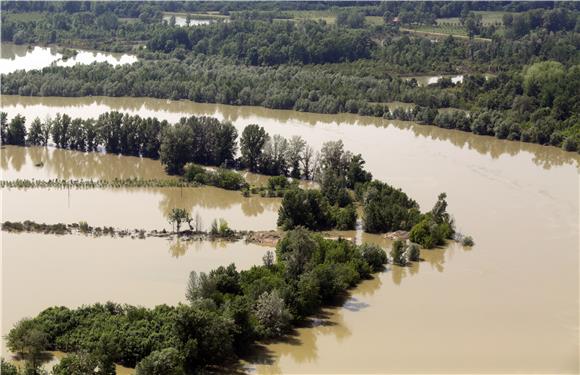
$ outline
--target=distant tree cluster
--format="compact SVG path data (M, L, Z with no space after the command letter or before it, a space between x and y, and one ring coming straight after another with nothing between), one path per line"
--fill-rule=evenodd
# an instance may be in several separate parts
M287 333L290 328L333 301L347 290L383 268L388 259L385 252L377 246L369 245L357 246L346 240L328 240L300 228L289 232L278 244L275 259L270 251L264 258L264 265L239 272L233 264L227 267L220 267L208 273L191 273L186 291L188 303L173 307L161 305L151 309L117 304L111 302L72 309L64 307L50 307L33 319L21 320L7 335L7 347L14 352L24 354L30 361L29 367L35 371L40 363L30 360L46 350L57 350L69 353L54 369L55 374L90 374L97 366L101 374L115 374L114 363L135 367L138 375L181 375L225 364L244 352L255 340L279 337ZM12 366L2 361L2 374L16 374Z
M203 27L186 30L181 27L166 27L156 32L147 43L147 49L154 52L159 51L170 53L179 48L184 50L207 55L219 55L232 58L249 65L276 65L290 63L315 64L349 61L370 57L374 45L366 31L341 28L315 21L293 22L272 22L236 20L228 23L219 22Z
M417 87L413 80L407 81L378 74L381 78L350 76L353 67L324 65L302 68L284 65L275 70L270 68L238 67L218 62L209 69L205 58L197 58L190 63L169 62L163 66L145 62L114 68L105 64L67 68L55 67L46 68L41 71L17 72L3 76L2 94L76 96L82 95L131 96L147 96L229 104L260 105L271 108L327 113L349 112L392 119L408 120L508 139L559 146L571 151L577 150L580 138L577 124L578 112L578 68L551 61L535 63L520 70L486 78L482 75L465 75L462 83L455 84L447 80L423 87ZM398 108L391 110L385 103L392 100L417 103L417 107L409 112ZM437 110L446 107L455 107L470 111L471 115L459 112L449 114ZM362 68L374 72L379 66L362 64ZM264 168L276 169L282 167L274 161ZM280 139L272 138L268 144L274 146ZM347 71L347 75L336 73L338 69Z
M503 23L506 28L506 35L511 38L519 38L528 34L533 31L544 30L548 32L573 31L578 29L578 13L562 7L549 10L539 9L530 10L526 12L512 14L507 12L503 17Z
M421 216L418 204L399 189L394 188L385 183L376 180L366 184L360 185L357 189L357 195L363 203L364 221L365 231L372 233L381 233L399 230L410 230L419 220Z
M186 118L182 118L179 123L164 128L160 135L161 142L159 152L161 161L169 174L182 174L184 165L190 162L207 165L233 165L237 150L237 130L230 122L222 122L212 117L200 117L193 116Z

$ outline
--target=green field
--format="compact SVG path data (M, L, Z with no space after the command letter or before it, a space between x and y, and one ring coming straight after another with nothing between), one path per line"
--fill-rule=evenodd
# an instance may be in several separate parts
M22 22L35 21L39 20L43 18L43 14L39 12L26 12L22 13L8 13L11 20L18 22Z
M496 25L503 26L503 16L509 12L482 11L475 11L474 13L482 16L482 23L485 25ZM459 17L452 17L450 18L440 18L436 19L437 25L436 27L442 27L446 26L449 28L455 27L462 28ZM442 30L438 32L443 32Z
M166 16L187 17L188 14L193 19L228 19L229 17L230 16L223 15L218 12L196 13L190 13L170 12L164 12L163 15Z
M334 24L338 13L344 10L348 10L350 8L346 7L347 8L337 8L325 10L293 11L284 12L284 15L294 20L323 20L329 24ZM378 16L366 16L365 19L367 24L372 25L382 25L384 22L382 17Z
M438 18L436 21L437 25L424 25L412 27L404 30L411 32L422 33L426 35L430 34L434 36L442 34L447 35L451 35L459 37L467 37L467 31L461 24L459 17L452 17L450 18ZM498 25L497 33L504 33L503 24L503 16L509 12L491 11L475 11L474 13L482 16L482 23L487 26L492 25ZM488 40L483 38L477 38L475 39Z

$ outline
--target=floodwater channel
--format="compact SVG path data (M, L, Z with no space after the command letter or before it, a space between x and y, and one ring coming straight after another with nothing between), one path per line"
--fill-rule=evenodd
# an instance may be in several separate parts
M361 153L374 177L404 190L426 210L431 208L440 192L447 192L449 205L459 231L473 236L476 244L470 251L451 243L448 248L421 252L425 261L408 268L393 267L355 288L343 307L327 309L325 316L284 342L265 345L265 355L247 361L248 370L262 374L289 373L578 373L579 337L579 155L551 147L509 141L411 123L344 114L330 115L141 98L38 98L2 96L2 109L11 117L20 112L30 120L62 113L75 117L93 117L112 110L176 121L182 116L203 115L231 121L240 133L244 126L254 123L264 126L268 133L286 136L301 135L317 150L325 141L342 139L347 150ZM3 215L8 219L40 218L48 222L73 220L106 218L128 228L161 224L162 219L148 219L145 215L161 216L158 211L167 193L121 191L101 193L94 191L71 191L72 202L86 201L76 216L65 216L66 191L3 191ZM3 245L14 266L3 264L3 285L10 285L9 293L24 293L26 289L4 275L25 270L29 261L48 268L57 267L61 245L49 241L69 241L62 238L37 240L35 235L3 235ZM94 266L96 257L108 267L94 267L86 274L106 279L110 267L116 267L120 256L132 257L124 245L105 257L101 240L81 240L78 258L64 257L61 262L71 269ZM236 230L238 225L275 227L275 208L265 208L263 216L244 216L242 194L235 191L237 202L220 213ZM175 273L152 261L152 271L140 270L141 275L120 272L118 284L170 277L180 277L175 293L181 295L190 265ZM115 290L81 291L91 301L113 299L147 305L169 291L154 286L145 288L150 295L140 300L129 291ZM63 289L59 272L46 273L42 284L53 288L43 296L45 305L67 304L66 297L77 293ZM34 175L36 170L25 161L17 173L15 163L8 159L2 168L6 175ZM196 199L174 192L175 204L189 204ZM22 302L17 307L19 317L37 314ZM161 248L167 262L181 263L186 257L174 258ZM136 247L149 247L148 241L109 239L113 241L132 241ZM135 161L123 174L142 173ZM98 203L111 213L90 213ZM148 252L139 253L139 262L150 262ZM60 204L50 203L58 194L63 196ZM40 168L38 178L52 175ZM149 173L157 173L158 167L144 168ZM86 174L82 168L69 176ZM240 261L234 256L225 263Z

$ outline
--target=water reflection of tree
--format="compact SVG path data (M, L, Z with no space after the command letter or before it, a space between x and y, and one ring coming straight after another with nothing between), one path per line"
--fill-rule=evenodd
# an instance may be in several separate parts
M169 244L169 252L172 257L178 258L185 255L189 251L199 252L205 250L209 247L213 250L220 249L225 249L229 245L233 243L225 240L215 240L211 241L203 240L195 240L197 239L190 240L180 239L178 238L173 240Z
M558 166L570 164L578 166L580 163L580 155L573 153L564 151L555 147L516 141L500 140L490 136L483 136L461 131L444 129L434 126L416 124L411 122L393 121L389 121L390 124L400 129L410 129L416 137L421 137L433 140L447 141L457 147L475 151L483 155L490 155L493 159L497 159L503 155L515 156L521 152L528 152L533 155L532 160L535 164L549 170L553 166Z
M9 159L13 169L17 172L21 170L22 166L24 165L26 161L26 157L25 153L19 152L7 156ZM3 153L11 149L7 148L2 150Z
M125 178L133 178L137 177L147 179L172 178L165 174L159 161L143 158L128 156L120 156L93 152L89 153L85 153L67 150L52 149L51 157L48 161L48 166L58 178L85 178L102 179ZM37 148L29 148L33 150Z
M276 122L283 124L291 121L298 122L311 126L329 124L341 126L369 126L384 127L393 126L399 129L409 129L418 137L449 142L457 147L476 151L481 154L490 156L495 159L505 154L513 156L523 151L531 153L533 162L547 169L557 165L569 164L580 165L579 155L552 147L497 139L487 136L481 136L471 133L408 122L385 120L381 118L348 114L320 114L268 109L260 107L235 106L218 104L198 103L187 101L172 101L160 99L92 97L74 98L25 98L14 96L3 96L3 107L35 105L57 108L63 108L64 113L68 107L91 107L85 117L94 117L103 112L113 110L124 112L139 113L143 115L153 115L176 122L180 117L190 115L199 115L212 116L234 122L241 122L245 125L256 122L256 118L265 119L271 123Z
M459 244L451 241L445 248L427 249L421 249L421 262L412 262L412 264L406 267L394 265L389 266L388 272L390 272L393 281L396 285L400 285L403 279L407 277L419 274L421 267L428 265L439 272L443 272L445 268L446 256L448 257L450 253L461 250L462 251L470 251L470 248L465 248Z
M280 199L272 198L264 198L256 196L245 197L238 191L233 191L204 186L205 187L187 188L158 188L150 189L164 196L159 203L159 207L165 216L174 208L184 208L190 212L194 211L194 207L198 207L208 209L228 209L235 205L240 205L245 216L256 216L264 212L265 209L274 210L280 203Z
M169 247L169 251L172 257L177 258L184 255L189 247L189 245L188 241L183 241L179 239L177 239L172 242L171 243Z

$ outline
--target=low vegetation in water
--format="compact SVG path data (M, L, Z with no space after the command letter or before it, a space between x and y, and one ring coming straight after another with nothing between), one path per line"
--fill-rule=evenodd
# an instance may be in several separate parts
M229 228L227 222L223 219L219 219L219 225L218 230L214 230L213 225L211 231L205 231L200 228L201 220L198 214L193 220L189 215L181 213L186 210L178 209L173 209L169 216L169 221L173 226L173 231L168 231L164 229L158 230L130 229L122 229L108 226L91 226L86 222L82 221L78 223L65 224L63 223L51 224L39 223L28 220L21 222L4 221L1 225L2 230L7 232L18 233L24 232L61 235L75 234L98 237L104 236L117 237L130 237L134 239L143 239L151 237L182 238L200 240L225 239L234 241L239 240L251 232L256 237L256 232L238 231ZM181 223L189 223L189 229L181 230Z
M275 260L272 255L264 257L264 264L239 273L233 264L227 267L220 267L208 273L191 273L186 292L188 303L175 306L162 305L151 309L111 303L99 304L72 309L61 307L48 308L32 319L23 319L8 333L7 340L8 348L14 352L23 353L32 361L45 350L57 350L76 353L61 362L55 370L59 374L68 374L77 367L91 372L97 365L104 374L114 374L114 363L137 367L137 374L156 374L161 365L164 373L189 373L227 364L246 351L256 340L282 338L290 329L324 306L341 298L347 290L383 268L387 258L383 250L373 245L357 246L347 240L329 240L300 228L289 232L277 245Z
M0 180L0 188L7 188L30 189L38 188L73 189L90 189L113 188L181 188L198 187L201 185L196 182L191 182L179 179L163 179L119 178L115 178L111 180L73 179L51 179L47 180L27 179L5 180Z

